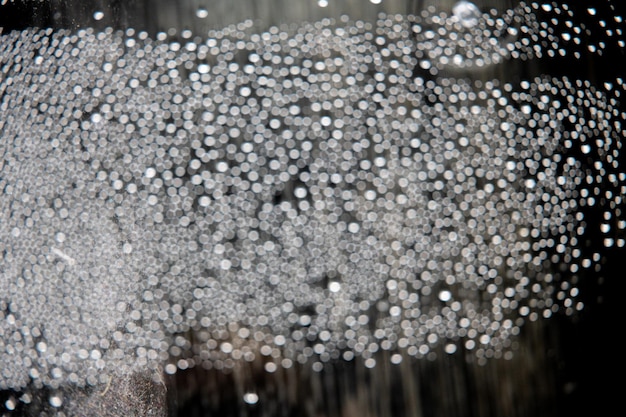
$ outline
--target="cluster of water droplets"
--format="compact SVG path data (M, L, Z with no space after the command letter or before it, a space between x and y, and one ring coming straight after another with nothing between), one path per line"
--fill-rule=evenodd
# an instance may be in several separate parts
M383 15L375 22L330 19L260 31L249 21L210 32L207 37L151 35L144 32L23 30L3 34L0 49L0 128L2 132L0 175L0 388L107 384L112 375L146 369L229 368L237 361L263 360L268 373L298 362L320 368L325 361L360 357L372 368L378 351L390 351L392 362L399 363L404 355L431 358L441 346L445 352L472 351L479 359L508 355L523 322L582 309L573 275L599 266L600 253L584 249L585 208L603 205L602 247L624 246L623 194L625 177L619 162L625 115L618 102L625 87L621 78L601 86L565 76L534 76L520 82L455 78L455 71L564 52L561 40L533 18L540 5L524 5L503 13L476 14L468 5L448 16L430 9L418 16Z

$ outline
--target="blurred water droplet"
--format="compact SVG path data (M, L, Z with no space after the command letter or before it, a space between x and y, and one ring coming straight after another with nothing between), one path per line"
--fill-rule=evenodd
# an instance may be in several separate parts
M53 395L49 397L49 402L51 406L57 408L61 407L63 403L63 399L60 394L53 394Z
M17 403L16 399L12 396L5 401L5 408L10 411L11 411L15 410Z
M258 403L259 398L257 394L253 392L247 392L249 393L245 393L243 397L244 402L250 405L254 405Z
M459 1L453 6L452 11L453 15L464 27L469 28L476 26L478 22L481 17L481 13L477 6L473 3L468 1Z

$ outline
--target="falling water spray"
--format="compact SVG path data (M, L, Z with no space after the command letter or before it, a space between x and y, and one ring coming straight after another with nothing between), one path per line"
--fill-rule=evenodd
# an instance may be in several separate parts
M382 2L320 1L293 5L280 2L132 2L128 3L6 2L0 7L15 12L15 21L3 21L0 48L0 363L1 409L6 415L59 415L416 416L555 416L577 386L558 370L570 363L560 325L572 326L616 277L607 267L624 248L624 170L621 149L624 135L623 78L624 21L610 1L589 9L558 3Z

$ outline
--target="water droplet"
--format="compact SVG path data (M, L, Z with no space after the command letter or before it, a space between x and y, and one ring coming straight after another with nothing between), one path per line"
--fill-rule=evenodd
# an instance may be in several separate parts
M16 410L15 409L17 405L17 400L12 396L5 401L5 408L10 411Z
M446 353L451 354L455 353L457 351L457 347L455 344L449 343L450 344L446 344L444 349Z
M133 248L131 244L129 243L124 243L122 249L123 253L125 254L129 254L132 252Z
M446 290L443 290L439 292L438 297L441 301L445 302L450 301L452 297L452 293L450 291Z
M453 15L464 27L469 28L473 27L477 25L479 20L482 16L480 11L477 6L473 3L468 1L459 1L453 6L452 11Z
M49 402L52 407L58 408L62 406L63 402L63 401L62 397L58 394L55 394L49 397Z
M250 405L254 405L258 403L259 398L257 394L253 392L247 392L249 393L245 393L243 397L244 402Z

